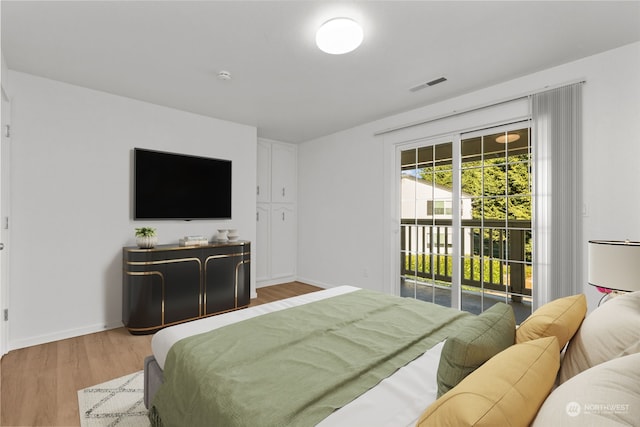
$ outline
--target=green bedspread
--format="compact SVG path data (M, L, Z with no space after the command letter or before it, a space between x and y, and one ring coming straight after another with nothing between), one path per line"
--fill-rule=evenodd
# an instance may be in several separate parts
M264 315L179 341L168 352L164 370L165 382L158 391L152 403L150 418L154 426L174 427L183 426L250 426L255 427L278 426L313 426L339 408L345 405L447 337L467 313L410 299L389 296L365 290L359 290L351 293Z

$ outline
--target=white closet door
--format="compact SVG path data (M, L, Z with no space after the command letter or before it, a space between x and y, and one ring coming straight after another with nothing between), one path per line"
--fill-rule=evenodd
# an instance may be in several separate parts
M296 191L296 152L295 147L275 144L272 147L271 159L272 157L271 170L272 175L271 188L271 202L276 203L291 203L295 201Z
M270 217L271 213L270 209L270 205L259 205L257 207L256 219L257 223L256 232L255 253L256 267L256 281L266 280L270 278L270 226Z
M257 148L257 183L256 187L257 201L259 203L270 202L271 192L271 145L264 142L258 141Z
M295 275L296 255L296 213L291 205L273 205L271 213L271 278L291 276Z

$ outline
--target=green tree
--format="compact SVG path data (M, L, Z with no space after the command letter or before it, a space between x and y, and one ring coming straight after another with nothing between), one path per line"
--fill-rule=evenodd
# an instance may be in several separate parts
M464 163L461 173L461 188L464 195L470 195L472 199L472 219L504 219L531 220L530 174L527 155L515 155L507 158L500 157L469 161ZM453 188L453 174L450 165L439 165L423 168L420 172L420 177L427 182L446 188ZM497 238L498 234L485 230L483 241L491 242L490 250L495 254L505 242ZM525 244L526 259L531 260L531 241L529 237Z
M464 163L461 175L461 184L462 192L473 197L472 206L473 218L514 219L531 220L531 202L529 186L529 171L525 156L512 156L509 163L505 163L505 157L489 159L483 161L473 161ZM452 188L453 182L453 175L449 164L422 168L419 176L427 182L446 188ZM484 212L480 197L484 195ZM507 202L507 196L511 196Z

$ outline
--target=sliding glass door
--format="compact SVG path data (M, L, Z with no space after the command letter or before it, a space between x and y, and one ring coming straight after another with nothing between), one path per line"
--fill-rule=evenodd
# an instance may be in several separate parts
M498 301L503 301L511 304L519 322L531 314L532 262L532 209L531 148L529 127L512 127L508 130L488 133L484 131L474 134L461 135L461 202L463 206L469 206L470 210L461 222L463 239L461 250L463 270L462 277L463 291L461 295L463 309L474 312L484 311Z
M452 294L451 289L453 269L453 258L454 238L452 224L454 199L453 194L453 160L452 155L453 143L449 141L405 150L401 152L401 294L447 306L451 306Z
M479 314L500 300L513 306L518 322L531 313L532 261L532 178L530 133L528 121L492 129L455 135L450 141L438 141L400 150L401 212L400 254L401 272L401 295L462 309Z

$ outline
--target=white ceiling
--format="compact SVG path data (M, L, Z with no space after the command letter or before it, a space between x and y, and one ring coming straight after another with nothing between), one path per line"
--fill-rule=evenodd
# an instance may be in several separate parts
M11 69L187 111L256 126L259 136L289 142L301 142L488 86L640 40L640 1L592 1L544 2L324 1L91 1L1 1L2 29L2 54ZM344 55L328 55L315 48L315 31L323 21L335 16L348 16L362 23L366 36L358 50ZM408 88L445 76L448 81L413 93ZM229 71L233 77L229 82L216 79L219 70Z

